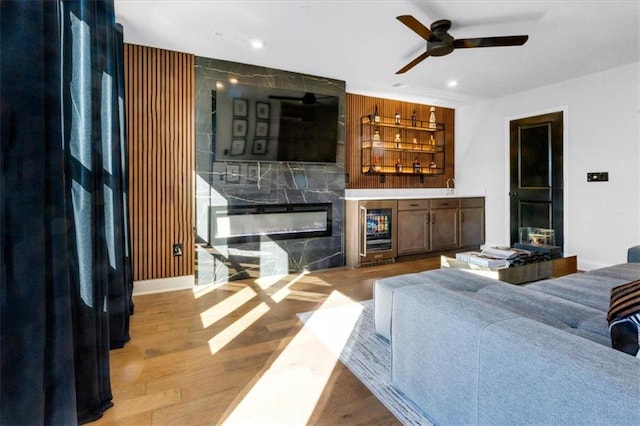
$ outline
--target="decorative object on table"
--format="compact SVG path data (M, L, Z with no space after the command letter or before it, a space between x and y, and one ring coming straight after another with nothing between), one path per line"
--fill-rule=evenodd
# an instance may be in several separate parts
M227 164L226 169L226 182L229 183L238 183L240 180L240 165L238 164Z
M233 101L233 116L238 117L247 117L248 113L248 102L246 99L238 98L234 98Z
M270 116L270 104L267 102L262 102L258 101L257 103L256 101L256 119L261 120L269 120Z
M231 144L229 155L234 156L240 155L244 154L245 150L246 140L244 139L232 139Z
M430 107L429 124L429 128L432 129L436 129L437 127L436 122L435 107L431 106L433 107Z
M265 139L254 139L252 149L252 154L264 155L267 151L267 140Z
M255 126L255 136L258 137L267 137L269 132L269 122L267 121L256 121Z
M234 118L232 122L232 137L237 138L242 137L246 137L247 135L247 120Z

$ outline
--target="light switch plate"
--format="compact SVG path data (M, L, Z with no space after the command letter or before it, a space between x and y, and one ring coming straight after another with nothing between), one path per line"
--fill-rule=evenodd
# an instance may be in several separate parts
M608 177L608 172L588 172L587 175L587 181L590 182L604 182L609 180Z

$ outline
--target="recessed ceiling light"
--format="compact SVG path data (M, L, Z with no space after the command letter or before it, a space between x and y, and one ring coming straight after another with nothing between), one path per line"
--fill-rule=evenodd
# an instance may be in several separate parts
M448 87L456 87L458 84L458 82L454 80L450 80L447 84Z
M261 40L255 39L251 41L251 46L256 49L260 49L264 47L264 43Z
M230 78L229 81L231 84L236 84L238 83L238 79L236 78Z

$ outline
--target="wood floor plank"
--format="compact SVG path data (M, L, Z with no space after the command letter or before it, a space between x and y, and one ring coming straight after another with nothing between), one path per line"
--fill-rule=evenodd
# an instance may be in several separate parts
M205 425L220 424L237 410L248 409L243 402L260 386L264 387L265 380L290 379L288 393L295 396L299 385L301 393L312 385L305 380L317 380L318 372L310 361L330 356L326 350L320 350L300 332L305 328L296 315L336 301L332 295L339 294L345 300L361 301L372 298L372 287L374 279L438 268L439 257L355 269L339 268L274 278L249 278L198 291L186 290L134 297L135 313L131 318L131 341L123 348L111 352L111 381L115 404L95 425ZM334 366L321 381L323 387L316 391L310 410L296 414L289 411L300 409L284 400L271 406L266 412L248 412L249 418L268 419L286 424L294 417L298 423L316 425L385 424L394 425L400 423L340 361L327 359Z

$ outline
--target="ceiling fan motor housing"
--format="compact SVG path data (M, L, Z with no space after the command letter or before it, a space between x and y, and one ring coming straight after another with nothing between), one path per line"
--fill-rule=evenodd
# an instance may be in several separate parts
M447 20L439 20L431 23L431 30L435 37L431 36L427 42L427 51L430 56L443 56L451 53L454 49L453 43L454 39L447 32L451 26L451 21Z

